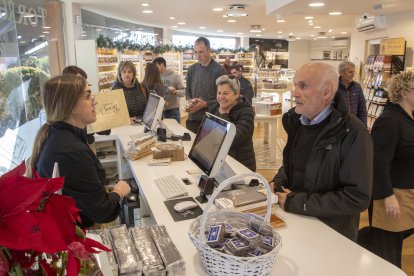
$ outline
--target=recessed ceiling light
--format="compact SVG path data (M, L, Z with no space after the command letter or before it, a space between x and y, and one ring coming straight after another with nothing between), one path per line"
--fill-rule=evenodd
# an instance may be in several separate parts
M223 30L217 30L217 32L223 32Z
M321 29L321 26L314 26L315 29Z
M227 21L227 22L232 23L238 22L236 20L232 19L228 20Z
M39 35L40 38L44 38L46 36L44 35Z
M16 37L18 38L16 39L21 39L21 35L20 35Z
M48 26L43 26L44 29L50 29L52 27Z
M141 12L149 14L154 12L151 10L144 10Z
M280 23L285 23L285 20L283 19L279 19L275 22Z
M325 6L325 4L321 2L313 2L315 3L310 3L309 6L312 7L320 7Z
M347 34L347 32L341 32L341 34Z
M47 31L44 31L41 33L45 34L49 34L51 32Z
M223 11L223 8L214 8L211 10L218 12Z
M313 16L305 16L304 19L309 20L313 19Z
M263 35L259 34L256 34L256 37L261 37Z
M225 14L222 15L223 18L227 18L228 16Z
M319 36L316 38L322 39L326 39L328 37L326 36Z
M292 36L293 34L294 33L289 33L289 36Z
M187 23L183 22L179 22L176 24L181 25L185 25Z
M173 17L169 17L170 20L175 20L177 18Z
M335 36L331 36L331 38L335 38Z
M310 35L310 37L314 37L316 35L311 34L313 35Z
M262 31L266 31L266 29L264 28L262 28Z
M243 35L243 33L241 32L236 33L239 35Z
M179 27L175 25L170 28L177 28Z
M85 34L80 35L83 37L84 37L88 36Z
M318 38L316 37L314 38L312 39L314 40L318 40Z
M333 11L335 12L329 12L329 15L342 15L342 12L338 11Z
M309 26L313 26L315 24L313 23L308 23Z
M334 30L330 29L328 31L329 33L333 31Z
M308 23L313 23L313 20L309 20Z
M199 29L206 29L206 27L204 26L200 26Z
M302 38L300 37L296 37L297 40L300 40Z
M278 31L279 35L280 34L284 33L282 31Z
M144 3L140 4L144 7L146 7L150 5L147 3Z

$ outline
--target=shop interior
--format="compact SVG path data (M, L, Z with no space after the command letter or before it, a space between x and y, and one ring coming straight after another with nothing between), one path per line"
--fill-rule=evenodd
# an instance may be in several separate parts
M163 57L185 86L189 67L198 62L193 43L199 37L207 37L211 43L211 58L223 66L227 59L243 66L243 76L251 83L254 93L253 104L255 111L253 140L256 153L258 181L269 183L282 164L283 150L287 142L287 135L282 126L282 115L296 105L291 94L295 73L303 64L319 62L327 63L337 69L342 61L355 63L354 81L360 82L366 102L368 132L383 112L389 98L385 92L387 81L401 72L414 70L414 2L410 0L347 1L265 0L254 1L128 0L2 0L0 8L0 177L13 169L32 154L35 134L47 120L41 96L43 85L51 78L60 74L67 65L75 65L83 69L88 76L87 80L94 95L110 93L116 81L119 62L130 61L134 64L139 82L143 82L146 66L158 57ZM145 116L151 121L138 125L126 125L113 129L111 135L95 135L95 152L106 173L106 188L111 192L118 180L126 179L133 189L122 209L122 215L114 222L97 227L90 235L103 243L114 244L128 238L134 246L97 255L104 275L140 275L220 275L238 273L233 267L246 264L223 251L204 249L207 237L197 232L202 225L213 231L214 223L227 216L201 216L206 209L227 210L225 199L213 204L209 199L227 197L207 192L206 187L214 185L209 178L203 179L201 170L208 176L215 165L220 172L236 175L249 174L249 170L234 159L226 158L228 149L223 144L230 143L218 134L211 138L205 124L207 141L197 149L195 141L203 143L200 133L191 133L185 128L188 117L188 104L184 96L179 101L181 124L162 120L162 107L157 100ZM265 196L271 187L264 185L260 202L237 208L238 213L251 212L263 217L273 228L275 243L259 260L249 275L414 275L414 235L404 241L401 270L341 236L316 219L290 214L276 207L277 196ZM224 155L222 162L212 163L208 170L201 159L215 151ZM181 183L174 191L166 191L160 178L165 176ZM168 150L163 148L158 128L165 129L167 138L177 137ZM361 214L360 228L368 225L368 215L366 211ZM169 151L170 155L153 157L155 147L160 151ZM119 260L134 254L138 256L130 264ZM252 175L235 180L252 184ZM210 118L217 129L225 123ZM271 264L263 274L258 273L266 262ZM307 239L308 231L317 236L313 242ZM208 147L221 138L220 148ZM209 149L195 157L194 152L201 149ZM341 250L336 258L331 255L337 250ZM299 242L293 242L299 236Z

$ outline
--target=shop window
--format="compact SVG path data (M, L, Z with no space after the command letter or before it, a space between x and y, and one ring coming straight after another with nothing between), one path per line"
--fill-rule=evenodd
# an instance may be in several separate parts
M52 1L33 1L3 0L0 4L0 175L13 168L30 155L34 138L40 126L38 116L43 107L41 96L41 90L44 84L50 77L50 41L54 41L54 36L57 32L62 34L62 26L49 25L48 17L52 17L56 7Z

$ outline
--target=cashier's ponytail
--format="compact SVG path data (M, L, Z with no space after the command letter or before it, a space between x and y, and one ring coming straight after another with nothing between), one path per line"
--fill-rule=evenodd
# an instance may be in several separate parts
M42 93L42 98L45 108L47 121L39 130L34 142L29 164L34 169L44 144L49 134L50 127L56 122L65 121L70 115L78 100L84 93L87 82L83 77L72 75L62 75L50 79L44 86Z

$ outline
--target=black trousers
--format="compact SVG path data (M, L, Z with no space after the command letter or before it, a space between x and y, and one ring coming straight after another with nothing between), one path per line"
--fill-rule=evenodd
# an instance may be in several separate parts
M199 128L201 124L201 119L200 121L192 120L188 120L187 118L186 124L186 128L194 133L197 133Z
M402 251L403 243L404 239L405 239L414 233L414 228L400 232L392 232L377 228L373 227L372 239L371 248L370 248L372 252L398 267L401 268Z

